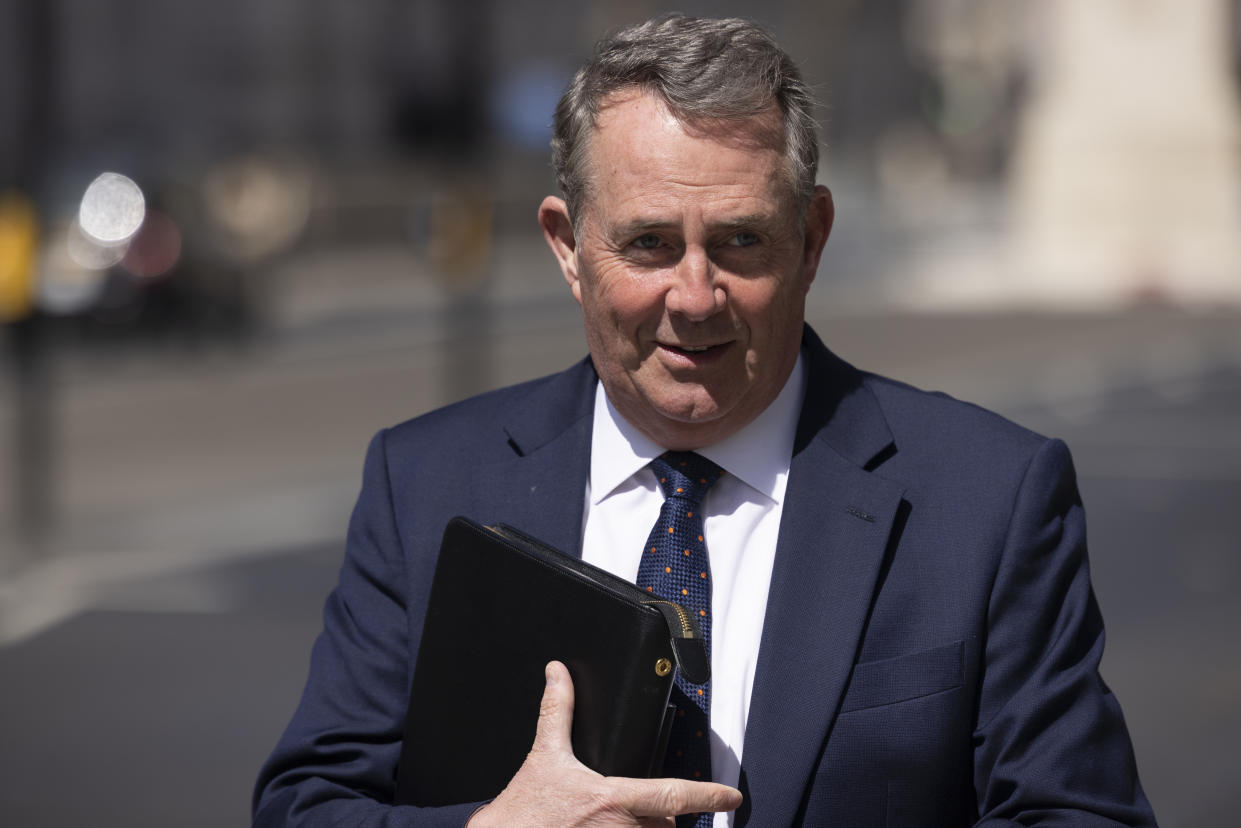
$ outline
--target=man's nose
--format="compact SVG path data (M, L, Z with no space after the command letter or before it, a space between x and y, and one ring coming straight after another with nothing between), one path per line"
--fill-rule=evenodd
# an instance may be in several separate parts
M706 319L723 309L726 302L726 292L717 282L715 266L701 248L689 247L676 266L673 281L665 299L665 306L668 311L695 321Z

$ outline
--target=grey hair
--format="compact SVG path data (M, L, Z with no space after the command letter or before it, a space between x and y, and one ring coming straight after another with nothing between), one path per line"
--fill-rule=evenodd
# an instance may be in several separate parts
M819 153L813 96L792 59L780 49L770 32L744 19L706 19L670 14L613 32L596 44L594 57L579 69L557 104L554 119L551 163L575 227L579 224L588 190L587 146L601 109L610 95L633 87L659 95L674 116L682 123L709 126L712 121L743 121L778 105L783 117L784 152L799 213L803 214L812 197L816 181Z

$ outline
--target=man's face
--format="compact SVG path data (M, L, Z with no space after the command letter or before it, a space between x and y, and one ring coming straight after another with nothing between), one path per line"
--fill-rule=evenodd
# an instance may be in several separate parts
M610 399L624 417L665 448L695 449L722 440L751 421L778 395L795 362L800 342L805 299L833 218L829 192L818 187L804 221L800 223L786 169L777 109L741 123L724 124L705 132L683 127L656 97L637 91L611 97L590 140L587 203L575 237L563 200L549 197L540 209L540 222L583 313L590 353Z

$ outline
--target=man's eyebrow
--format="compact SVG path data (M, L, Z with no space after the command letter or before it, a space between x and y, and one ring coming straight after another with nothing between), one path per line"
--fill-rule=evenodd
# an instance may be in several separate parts
M766 226L773 222L775 217L765 213L755 213L745 215L730 217L710 222L707 229L714 232ZM669 229L679 226L678 222L654 218L640 218L618 226L615 231L618 236L625 237L637 236L647 232Z
M617 226L614 231L617 236L624 237L636 236L648 232L674 227L676 223L671 221L652 218L639 218Z
M709 225L710 229L731 230L753 227L760 227L770 224L774 219L773 215L762 213L756 213L741 216L731 217L714 222Z

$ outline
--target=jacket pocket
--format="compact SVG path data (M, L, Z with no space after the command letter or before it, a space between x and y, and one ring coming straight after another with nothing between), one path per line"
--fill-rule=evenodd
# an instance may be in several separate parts
M965 666L964 640L904 656L856 664L853 670L848 690L842 704L841 712L845 713L914 699L962 686L964 682Z

